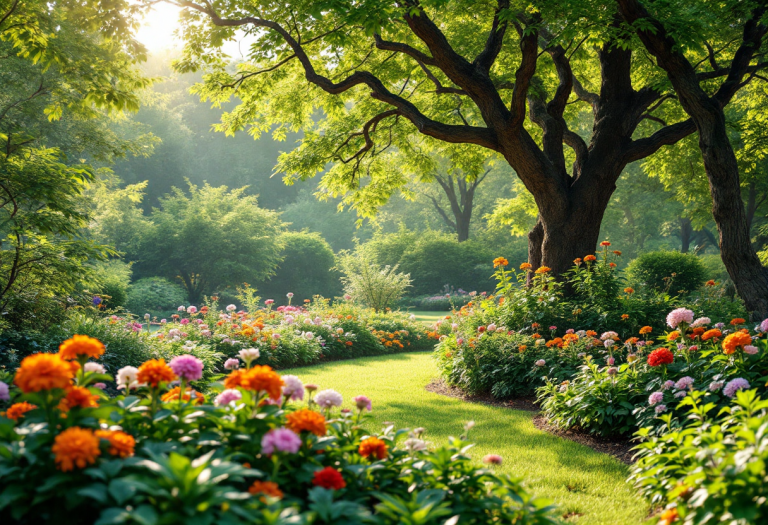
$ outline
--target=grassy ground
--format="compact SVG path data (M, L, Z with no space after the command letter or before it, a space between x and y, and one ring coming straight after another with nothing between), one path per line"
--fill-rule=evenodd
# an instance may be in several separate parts
M449 314L451 312L432 311L428 311L410 310L409 313L415 315L417 321L419 321L431 324Z
M394 422L397 427L413 428L421 425L427 429L427 440L436 443L444 443L449 435L459 435L465 422L472 420L476 423L469 439L477 444L471 454L478 460L488 453L498 453L505 459L501 470L513 476L523 477L533 492L554 500L563 515L570 515L567 523L618 525L642 523L649 509L626 482L628 467L609 456L595 452L586 447L539 431L533 426L531 413L470 403L428 392L424 388L438 373L429 353L410 353L323 364L290 370L305 382L318 384L321 389L332 388L343 393L347 407L355 395L366 394L373 400L374 430L384 421Z

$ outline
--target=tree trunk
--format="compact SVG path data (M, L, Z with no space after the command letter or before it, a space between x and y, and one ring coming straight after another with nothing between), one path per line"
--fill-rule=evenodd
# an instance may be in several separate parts
M693 231L691 220L687 218L681 218L680 221L681 253L688 253L690 249L690 245Z
M463 242L469 239L470 217L465 217L465 214L456 215L456 224L457 236L458 242Z

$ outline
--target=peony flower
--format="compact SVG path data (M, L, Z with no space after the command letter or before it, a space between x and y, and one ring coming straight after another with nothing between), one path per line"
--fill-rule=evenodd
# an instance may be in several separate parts
M745 345L743 348L745 354L752 355L754 355L758 353L758 349L756 346L752 345Z
M239 351L238 355L246 364L246 366L250 366L251 362L254 361L260 357L260 353L259 349L255 348L247 348Z
M612 331L608 331L608 332L603 333L600 338L601 340L605 341L610 340L614 340L619 339L619 337L617 333Z
M658 391L653 393L649 396L648 402L651 406L655 405L663 401L664 396L663 392Z
M284 375L282 378L285 384L283 388L283 395L292 400L303 400L305 388L301 380L296 375Z
M187 309L187 312L191 314L193 314L197 312L198 311L197 307L193 306L189 306Z
M607 339L609 340L605 340L604 343L605 348L611 348L615 343L615 341L611 339Z
M99 363L89 362L84 365L84 370L86 373L90 373L105 374L106 372L105 367Z
M137 379L138 369L131 366L127 366L118 370L116 377L117 389L127 389L129 390L140 386Z
M298 452L301 446L302 442L299 436L291 430L286 428L279 428L268 431L263 437L261 441L262 453L268 455L272 454L276 451L281 452L286 452L294 454Z
M215 399L214 403L218 406L225 406L229 405L232 401L238 401L242 399L242 395L239 390L233 389L226 389L219 394Z
M667 406L663 404L660 404L656 406L655 409L656 414L660 414L666 411L667 410Z
M185 325L189 324L190 320L186 318L182 319L181 319L180 323L181 325Z
M484 457L482 461L486 464L501 465L502 463L502 457L498 455L494 454L489 454Z
M359 395L354 398L355 403L359 411L366 409L370 412L372 409L372 402L367 396L363 395Z
M0 401L10 401L9 386L5 383L1 381L0 381Z
M182 305L177 308L177 311L182 312L186 311L186 310L185 306Z
M670 312L667 316L667 325L673 329L676 329L680 323L684 323L689 325L693 322L693 318L694 314L691 310L684 308L679 308Z
M202 361L194 356L187 354L183 355L177 356L170 361L169 366L180 379L184 379L188 381L197 381L202 378L204 365Z
M719 390L723 387L724 383L724 381L714 381L710 383L709 387L708 387L711 392L715 392Z
M685 376L677 381L675 384L675 388L679 390L686 390L693 385L694 381L693 377Z
M225 307L226 311L230 312L234 312L237 308L236 306L237 305L231 304Z
M711 324L711 319L707 317L700 317L693 321L691 325L692 328L700 327L705 326Z
M331 389L326 389L328 390L321 391L316 394L314 398L314 402L320 407L325 409L329 409L333 407L340 407L343 402L343 398L341 394Z
M540 359L535 362L535 366L542 367L546 365L546 361L544 359Z
M766 319L762 321L760 325L760 330L763 332L768 332L768 319Z
M674 387L675 386L675 382L671 380L668 380L663 383L662 387L664 390L668 390Z
M732 398L738 390L746 389L750 387L748 381L742 378L735 378L727 383L723 389L723 393L727 396Z
M493 323L489 324L486 328L488 332L494 332L496 331L497 325Z
M666 348L658 348L649 354L648 359L648 364L653 367L656 367L661 365L672 364L674 361L674 356L671 351Z
M264 301L265 305L270 306L268 305L274 304L275 301L272 299L268 299Z

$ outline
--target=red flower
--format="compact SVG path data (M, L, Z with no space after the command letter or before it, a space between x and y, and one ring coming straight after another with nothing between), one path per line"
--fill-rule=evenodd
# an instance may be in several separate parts
M650 353L648 357L648 364L653 367L659 366L663 364L672 364L674 361L674 356L670 350L666 348L660 348Z
M340 472L331 467L326 467L321 470L314 472L313 485L332 490L337 490L345 488L346 484Z

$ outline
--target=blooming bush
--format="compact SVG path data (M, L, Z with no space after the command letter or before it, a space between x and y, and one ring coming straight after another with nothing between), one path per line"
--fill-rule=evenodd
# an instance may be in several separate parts
M465 436L440 447L428 447L421 433L388 427L375 434L365 429L371 400L359 395L353 409L346 409L341 395L329 389L319 392L292 376L281 376L268 366L253 364L254 352L245 352L237 367L210 387L208 396L189 386L203 376L204 363L189 354L167 362L158 358L118 371L117 381L123 394L110 399L100 388L109 379L100 362L106 347L96 339L80 335L62 343L58 354L40 353L24 358L9 387L9 374L0 378L0 487L0 518L1 522L34 523L57 521L64 513L71 524L146 523L208 523L243 524L309 523L436 524L455 516L462 523L556 523L552 508L544 501L530 496L518 481L476 466L466 454ZM491 458L488 464L499 464L500 458Z
M652 436L646 428L639 433L646 440L636 448L639 457L630 479L654 505L666 507L664 513L670 519L668 523L678 520L687 524L712 522L714 516L718 522L743 523L765 523L768 518L768 508L764 504L768 491L765 480L768 457L768 437L765 430L768 425L768 402L760 398L753 389L735 392L733 401L721 412L713 410L716 403L711 401L712 392L694 390L680 403L688 422L684 428L674 429L659 436ZM662 418L669 422L671 416L667 415Z

